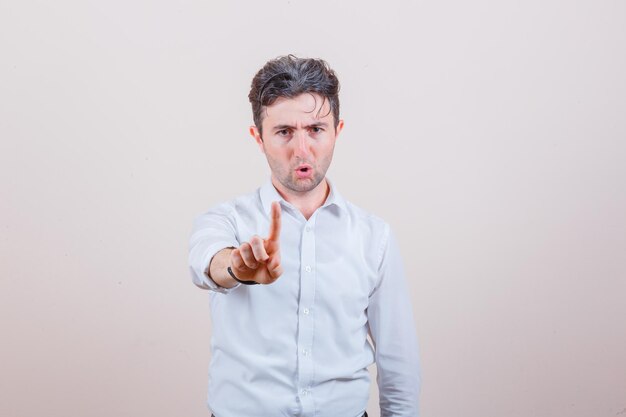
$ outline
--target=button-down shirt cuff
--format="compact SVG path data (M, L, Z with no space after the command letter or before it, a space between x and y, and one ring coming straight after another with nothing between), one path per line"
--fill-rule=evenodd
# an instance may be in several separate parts
M200 262L192 262L190 263L192 271L193 283L202 288L225 294L227 294L232 290L242 284L237 283L234 287L226 288L220 286L208 275L210 263L215 254L224 249L230 247L237 247L240 245L235 241L222 241L210 245L205 251L203 256L200 258Z

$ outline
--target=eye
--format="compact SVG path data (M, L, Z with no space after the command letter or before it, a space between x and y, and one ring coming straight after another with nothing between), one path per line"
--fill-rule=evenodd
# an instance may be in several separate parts
M278 136L286 137L287 136L291 133L290 132L288 129L282 129L276 132Z
M320 127L314 126L310 128L313 133L320 133L324 130Z

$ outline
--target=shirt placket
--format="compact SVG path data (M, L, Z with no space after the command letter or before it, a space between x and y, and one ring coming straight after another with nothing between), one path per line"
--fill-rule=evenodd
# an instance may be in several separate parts
M316 272L315 263L315 236L314 229L316 216L312 216L305 224L302 234L301 247L301 260L300 283L301 289L298 319L299 323L298 342L298 378L299 396L302 407L302 417L313 417L315 408L313 390L314 365L312 348L314 333L314 318L315 276Z

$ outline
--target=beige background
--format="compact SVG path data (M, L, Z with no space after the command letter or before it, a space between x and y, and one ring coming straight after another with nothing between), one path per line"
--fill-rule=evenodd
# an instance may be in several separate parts
M626 4L622 1L451 1L375 3L295 0L254 2L168 1L0 1L0 332L0 415L4 417L46 417L207 416L205 405L210 328L207 293L193 286L187 268L187 242L193 217L216 203L255 189L269 175L265 160L246 133L252 117L246 97L252 75L268 59L288 52L327 59L340 75L342 115L346 122L329 175L347 198L390 221L399 238L410 279L423 361L422 413L426 417L610 417L626 415ZM369 411L377 417L375 385Z

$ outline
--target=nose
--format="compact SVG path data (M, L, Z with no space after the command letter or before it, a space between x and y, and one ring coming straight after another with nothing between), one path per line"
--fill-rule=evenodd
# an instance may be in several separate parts
M295 156L301 159L305 159L305 160L309 157L310 153L310 148L309 139L307 133L302 131L297 131L295 135L295 145L296 147L294 151Z

